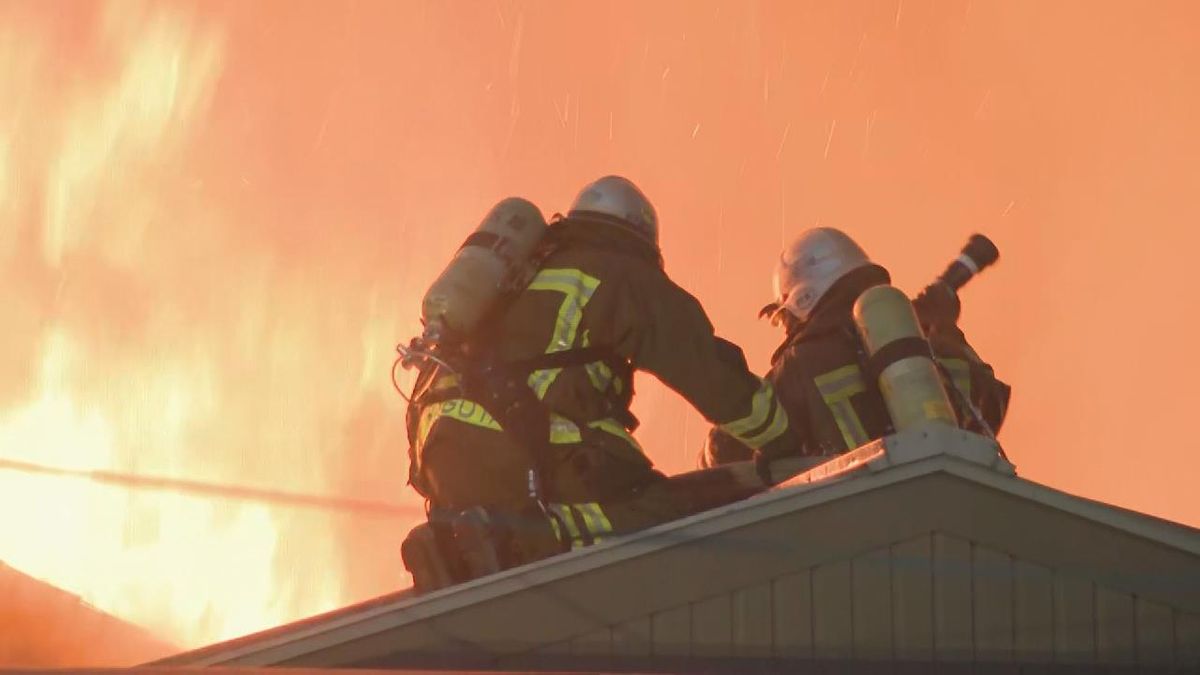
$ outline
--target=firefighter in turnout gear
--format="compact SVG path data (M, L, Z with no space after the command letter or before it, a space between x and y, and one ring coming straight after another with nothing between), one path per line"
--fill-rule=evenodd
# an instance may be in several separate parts
M409 410L410 482L429 502L430 524L450 522L459 547L483 546L485 561L468 561L469 569L449 577L468 578L681 517L697 508L668 488L631 433L638 423L630 412L636 370L651 372L690 402L707 419L744 446L778 454L797 444L771 382L751 374L740 348L718 337L700 303L666 276L658 244L658 221L653 206L632 182L617 176L606 176L583 188L566 216L551 223L529 281L509 297L465 339L469 368L425 368L419 377ZM419 587L438 587L420 580L426 560L416 539L416 529L405 544L405 560Z
M869 288L891 282L887 270L871 261L861 247L843 232L830 228L814 228L802 234L782 252L774 277L776 299L760 313L785 330L784 340L772 357L768 380L773 383L800 443L785 452L819 456L837 455L894 431L881 391L864 377L865 354L851 314L856 301ZM998 432L1006 412L1011 388L994 377L993 369L972 350L957 324L961 305L955 291L948 284L933 283L912 303L948 390L960 394L949 398L960 426L977 432ZM719 428L712 429L700 457L700 466L710 467L751 458L756 452ZM989 428L981 430L975 412Z

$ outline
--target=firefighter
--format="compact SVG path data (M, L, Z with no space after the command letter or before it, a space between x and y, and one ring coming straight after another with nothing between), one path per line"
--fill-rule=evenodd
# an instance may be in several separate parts
M430 523L450 521L455 546L468 560L468 578L686 515L696 508L669 489L631 433L638 423L630 412L636 370L652 373L691 403L704 417L745 446L777 455L795 444L786 415L770 382L751 374L740 348L718 337L699 301L673 282L664 271L655 210L641 191L626 178L608 175L583 188L567 213L548 227L546 252L529 282L475 331L466 349L480 362L501 365L484 371L507 374L479 389L463 386L464 374L433 375L410 408L410 482L429 502ZM427 574L420 544L406 541L406 563L415 576ZM523 417L502 411L523 410Z
M880 391L862 376L865 357L852 317L853 304L866 289L891 282L888 270L872 262L862 248L846 234L833 228L814 228L803 233L783 251L773 277L776 298L759 313L784 329L784 340L772 357L767 379L774 384L800 443L788 452L814 456L834 456L891 433L893 427ZM957 325L961 307L956 292L944 283L933 283L912 303L937 361L956 389L977 408L991 432L998 432L1005 416L1010 390L972 349ZM773 458L753 450L718 428L713 428L701 453L700 466L710 467L753 458ZM951 397L960 426L981 432L962 399Z

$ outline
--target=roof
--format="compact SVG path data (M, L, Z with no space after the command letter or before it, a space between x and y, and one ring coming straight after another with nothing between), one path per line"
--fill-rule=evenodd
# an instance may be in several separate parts
M146 630L107 614L85 603L77 596L0 563L0 653L0 663L13 667L59 666L85 664L93 666L126 666L175 652L178 648L152 635Z
M445 675L445 671L427 670L361 669L298 668L272 668L269 675L434 675L438 674ZM136 675L181 675L185 673L198 673L202 675L247 675L246 668L220 667L143 666L136 668ZM45 673L49 675L101 675L106 672L115 675L128 675L130 669L59 668L40 670L11 670L0 667L0 674L27 675L34 673ZM455 675L494 675L496 671L455 671ZM541 675L582 675L563 671L545 671ZM602 673L590 672L586 675L605 675Z
M991 441L959 430L933 427L899 434L863 447L757 497L606 543L418 597L400 593L248 637L172 657L158 665L255 665L418 668L610 668L615 670L746 669L756 664L798 661L885 659L973 662L1054 661L1152 665L1200 662L1200 532L1192 528L1074 496L1017 477Z

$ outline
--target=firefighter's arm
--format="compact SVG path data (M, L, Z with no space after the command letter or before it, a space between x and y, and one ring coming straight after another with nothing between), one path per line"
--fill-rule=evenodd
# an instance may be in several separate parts
M913 304L921 324L939 361L949 372L953 383L965 397L973 403L994 433L998 433L1006 414L1011 389L1008 385L997 379L991 366L982 360L970 346L957 323L961 310L961 304L956 292L944 283L934 282L917 296Z
M928 330L928 338L935 355L951 376L953 383L964 396L969 399L980 412L993 433L998 433L1006 416L1011 390L1010 386L997 378L991 365L984 361L969 344L960 328L953 323L939 322L931 325Z
M652 373L691 403L705 418L734 439L771 457L787 454L793 446L787 415L777 398L771 383L752 374L739 347L716 336L710 321L697 300L662 275L629 284L624 305L637 314L627 322L629 330L611 343L638 368Z
M750 460L753 456L753 450L717 426L713 426L708 433L698 461L700 468L711 468L734 462Z

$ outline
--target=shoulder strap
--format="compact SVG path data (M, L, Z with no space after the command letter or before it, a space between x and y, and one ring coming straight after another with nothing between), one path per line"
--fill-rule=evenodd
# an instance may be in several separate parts
M543 354L533 357L504 363L499 367L511 373L530 373L537 370L581 366L599 361L607 361L613 359L613 354L611 350L605 347L595 346L588 346Z

